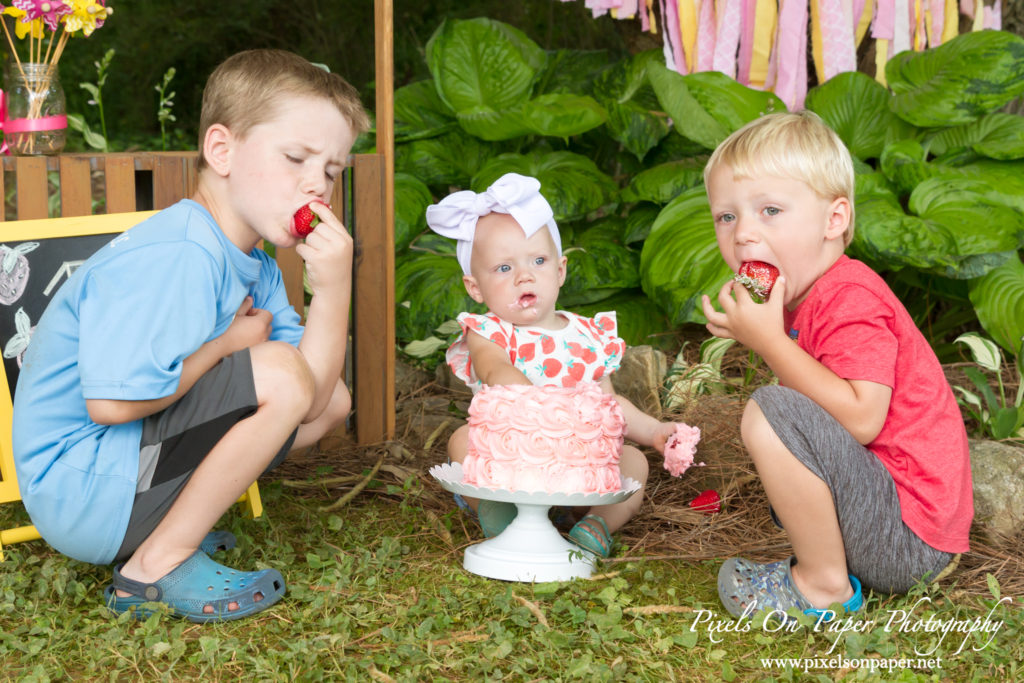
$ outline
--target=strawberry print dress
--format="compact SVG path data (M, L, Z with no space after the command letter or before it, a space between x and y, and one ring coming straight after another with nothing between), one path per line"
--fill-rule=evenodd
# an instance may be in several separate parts
M535 385L548 385L571 387L583 381L596 382L619 368L625 349L625 342L616 335L617 325L615 312L603 312L589 318L565 311L557 312L568 323L563 329L555 330L526 326L517 326L503 320L490 311L484 314L461 313L457 319L462 327L462 333L447 351L446 359L453 372L475 392L483 385L473 371L468 347L465 341L467 334L474 333L485 337L507 351L513 366L519 370Z

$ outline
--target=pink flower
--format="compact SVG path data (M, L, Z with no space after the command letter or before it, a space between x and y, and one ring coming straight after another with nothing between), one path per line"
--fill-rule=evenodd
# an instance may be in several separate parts
M680 423L676 425L675 432L667 439L664 455L664 467L673 476L677 477L684 473L693 463L693 457L696 451L696 446L700 439L700 432L699 428Z
M56 31L60 22L60 17L72 12L72 8L61 0L13 0L12 4L26 13L25 18L21 21L33 21L41 18L52 31Z

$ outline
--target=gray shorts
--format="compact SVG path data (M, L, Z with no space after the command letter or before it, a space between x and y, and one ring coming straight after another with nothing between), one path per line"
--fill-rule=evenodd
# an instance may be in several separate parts
M144 418L139 454L139 472L135 497L128 527L115 561L125 561L153 531L166 514L197 467L211 450L236 423L254 413L258 406L249 350L244 349L225 358L200 378L190 390L176 402L160 412ZM294 431L265 471L271 470L282 462L291 448L296 434Z
M954 555L933 548L920 539L902 520L899 500L893 479L876 455L863 446L834 418L810 398L794 390L777 385L758 388L752 397L786 447L803 464L826 483L831 490L844 543L849 572L860 580L864 588L887 593L905 593L923 577L936 577L949 563Z

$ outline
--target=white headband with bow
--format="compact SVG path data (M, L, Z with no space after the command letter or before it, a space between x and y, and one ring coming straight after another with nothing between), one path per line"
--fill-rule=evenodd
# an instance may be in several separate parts
M493 212L509 214L519 223L528 239L540 228L547 227L560 257L562 253L560 237L551 206L540 193L540 182L535 178L513 173L508 173L497 179L484 193L477 193L469 190L452 193L436 204L429 206L426 211L427 224L435 232L443 236L457 240L456 254L465 275L471 274L470 264L473 243L478 219Z

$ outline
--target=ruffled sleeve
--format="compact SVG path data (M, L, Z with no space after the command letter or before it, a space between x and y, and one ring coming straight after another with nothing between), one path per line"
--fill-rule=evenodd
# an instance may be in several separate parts
M513 334L510 325L503 324L497 316L492 313L480 314L462 313L456 318L462 329L461 334L446 352L446 360L453 373L468 386L475 389L482 383L474 376L466 338L467 334L478 334L490 340L503 349L509 350L512 343Z
M616 311L596 313L592 318L582 318L595 340L603 358L605 370L605 376L619 369L626 346L624 340L617 335L617 324Z

